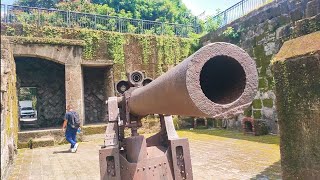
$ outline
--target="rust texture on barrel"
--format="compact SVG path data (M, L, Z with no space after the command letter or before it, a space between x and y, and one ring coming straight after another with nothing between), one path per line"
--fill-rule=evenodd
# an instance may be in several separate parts
M221 42L209 44L203 47L176 66L147 85L143 87L133 90L128 101L128 105L131 113L141 116L149 114L165 114L206 117L221 118L226 118L240 113L250 105L257 91L258 85L258 76L255 61L242 49L235 45Z

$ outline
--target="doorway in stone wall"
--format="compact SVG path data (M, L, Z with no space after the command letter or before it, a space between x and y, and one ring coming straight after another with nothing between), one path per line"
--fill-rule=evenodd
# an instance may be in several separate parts
M107 67L83 67L83 73L84 91L84 95L85 115L85 119L84 123L87 124L95 124L104 123L104 120L107 113L105 102L107 98L106 85L107 87L107 80L106 76L108 69Z
M19 97L20 113L20 118L22 115L22 120L20 123L21 130L26 130L56 128L61 128L65 112L66 101L65 90L65 65L41 58L27 57L15 57L17 81L17 88ZM21 106L27 106L24 111ZM35 111L35 115L31 114L33 109ZM21 114L25 111L30 114ZM28 120L34 122L27 122Z

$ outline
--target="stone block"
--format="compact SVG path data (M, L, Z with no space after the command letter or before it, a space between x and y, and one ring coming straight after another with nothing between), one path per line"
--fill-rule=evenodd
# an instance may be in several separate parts
M261 78L260 80L259 78L259 87L258 85L259 89L263 89L267 88L267 82L265 78Z
M5 179L10 165L11 165L15 157L15 153L17 145L18 118L18 101L16 87L17 82L16 81L16 69L11 45L6 37L1 36L1 175L0 179Z
M261 109L262 108L262 104L260 99L255 99L254 101L253 99L252 105L254 109Z
M310 17L317 15L318 12L319 14L318 9L319 1L315 0L311 0L313 1L309 1L307 4L306 12L306 16L307 18Z
M320 141L320 134L319 130L320 124L320 90L319 92L320 83L319 79L320 75L320 32L317 32L285 42L281 49L273 61L273 65L275 81L276 102L279 121L280 135L281 142L280 145L281 155L282 177L284 180L295 179L319 179L320 175L319 168L320 160L318 155L320 154L320 146L318 142Z
M257 136L263 135L267 135L269 133L268 126L266 122L267 121L261 120L256 120L255 118L254 123L254 132L255 130L254 134Z
M92 125L86 125L82 127L83 134L85 135L100 134L104 134L106 130L107 124L105 123L106 124Z
M265 107L272 108L273 106L273 99L264 99L265 100L262 100L264 108Z
M32 141L32 146L33 148L40 147L54 146L54 138L52 137L46 137L42 138L37 138L33 140Z
M302 19L303 17L303 11L304 11L301 6L298 6L297 8L291 11L290 12L290 16L292 21L297 21Z
M253 115L254 119L261 119L262 117L261 110L253 110Z

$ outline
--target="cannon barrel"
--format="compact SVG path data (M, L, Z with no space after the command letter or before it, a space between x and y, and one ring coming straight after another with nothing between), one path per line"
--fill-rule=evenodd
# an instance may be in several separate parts
M203 117L222 118L226 118L240 113L251 104L257 91L258 83L258 76L255 62L244 50L233 44L219 42L206 45L184 60L179 64L145 86L133 90L128 101L128 105L131 113L135 115L142 116L150 114L162 114L179 115Z

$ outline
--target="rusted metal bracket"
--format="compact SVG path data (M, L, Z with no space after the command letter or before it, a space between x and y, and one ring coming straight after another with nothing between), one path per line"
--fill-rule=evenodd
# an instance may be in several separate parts
M178 139L170 140L170 147L171 149L174 173L175 180L176 179L193 179L193 177L191 161L189 146L188 139L184 138L180 138Z
M119 131L119 125L118 127L119 117L118 98L116 97L110 97L107 102L108 106L108 117L109 115L108 123L105 134L104 142L104 146L103 148L99 150L100 176L102 180L121 180L120 168L119 151L118 135Z
M118 124L119 120L119 111L117 97L110 97L107 102L108 102L108 109L109 121L106 129L104 143L104 147L110 146L114 146L118 145L118 136L119 128Z
M108 147L99 150L100 176L101 180L121 180L120 167L119 152L119 148L117 147Z
M179 138L174 126L172 116L170 115L160 115L160 118L163 118L164 120L166 131L167 132L168 140L172 140L177 139Z

